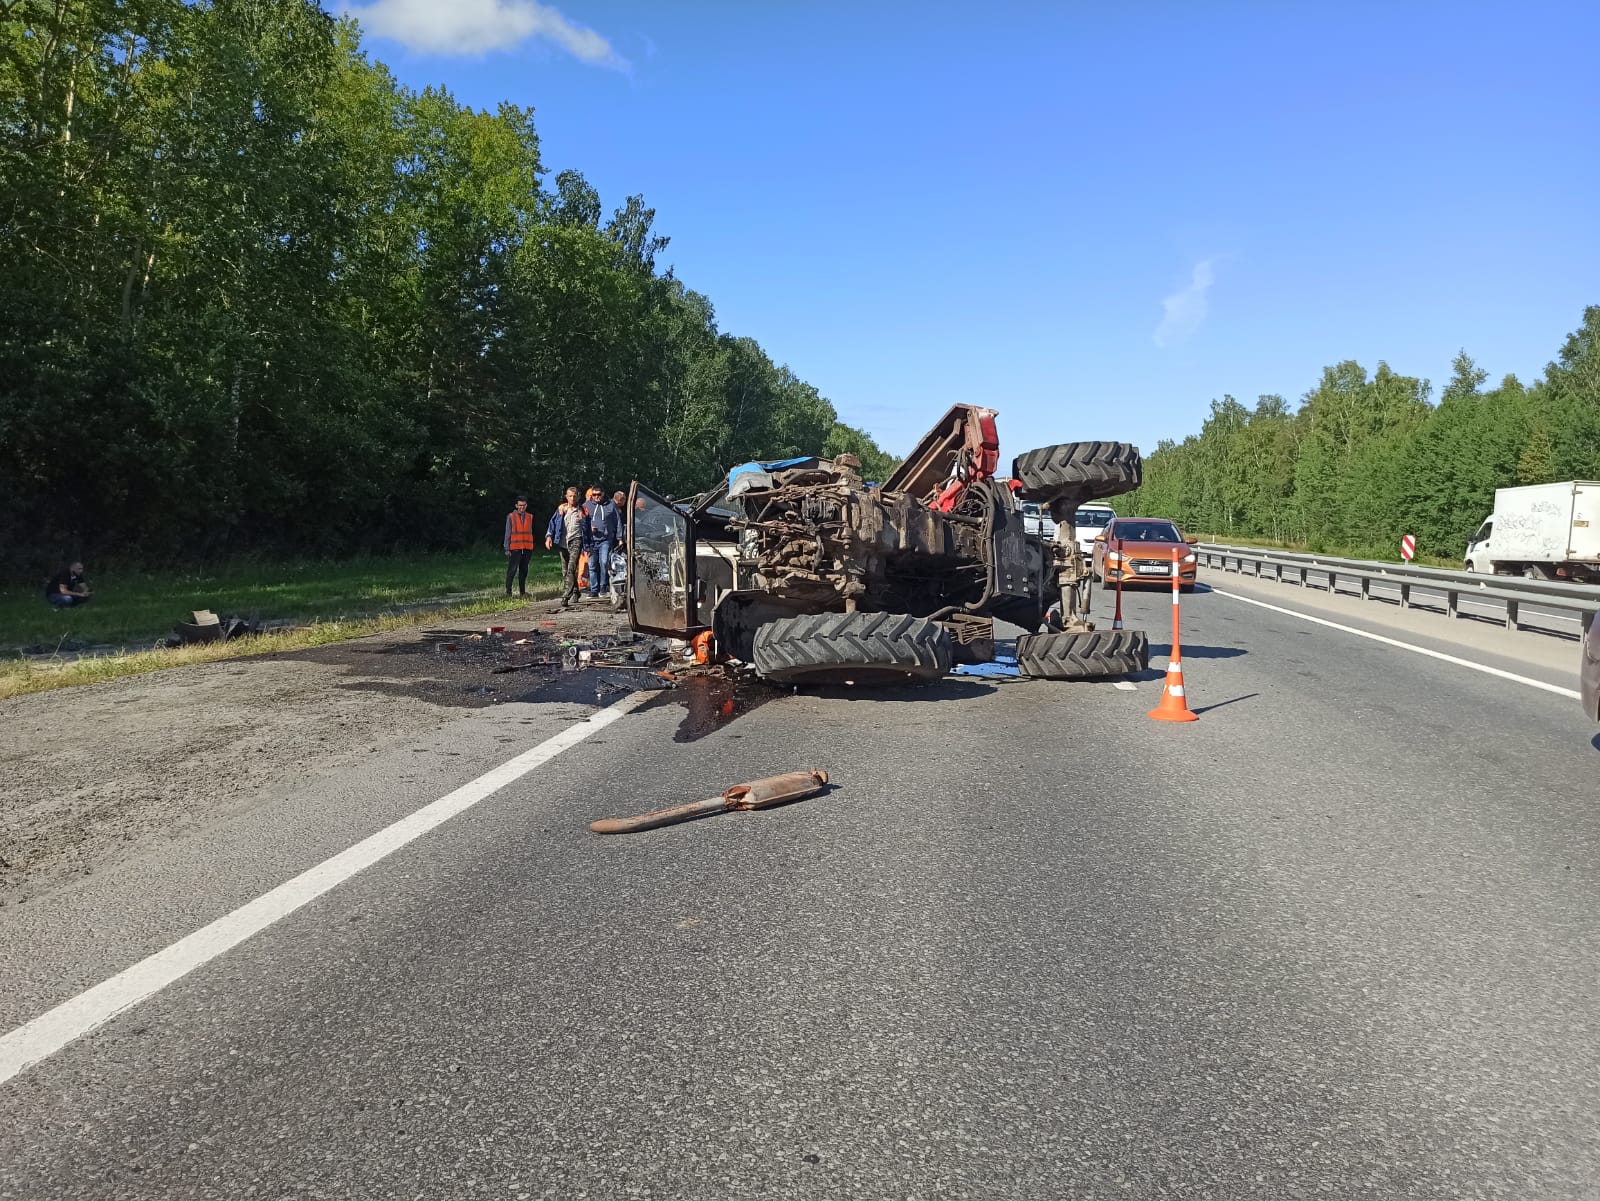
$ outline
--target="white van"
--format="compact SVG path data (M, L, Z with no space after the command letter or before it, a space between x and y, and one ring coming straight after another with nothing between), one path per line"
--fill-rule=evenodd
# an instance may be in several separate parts
M1095 539L1117 515L1110 507L1098 502L1080 507L1077 512L1074 528L1074 536L1080 548L1086 556L1092 556Z
M1085 555L1092 555L1094 539L1116 515L1114 510L1100 502L1092 502L1078 509L1074 529L1074 538ZM1047 509L1038 503L1023 501L1018 504L1023 515L1025 531L1032 535L1039 535L1048 540L1054 540L1056 526Z
M1055 525L1047 511L1039 503L1023 501L1018 503L1023 517L1025 531L1030 535L1036 535L1048 540L1053 540L1055 535Z

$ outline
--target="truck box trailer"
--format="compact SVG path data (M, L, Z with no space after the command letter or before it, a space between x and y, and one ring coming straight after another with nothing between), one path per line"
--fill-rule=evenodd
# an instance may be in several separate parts
M1600 481L1568 481L1496 490L1494 510L1469 541L1464 561L1466 571L1547 579L1566 579L1578 582L1600 582Z

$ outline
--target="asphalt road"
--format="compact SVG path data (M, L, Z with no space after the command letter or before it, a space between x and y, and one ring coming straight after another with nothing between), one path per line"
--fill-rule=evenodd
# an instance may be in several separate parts
M954 678L922 691L761 695L701 738L680 694L651 701L0 1087L0 1197L987 1198L1161 1197L1584 1198L1600 1194L1600 819L1596 813L1600 739L1573 699L1204 591L1186 600L1184 665L1197 724L1150 723L1159 672L1133 687ZM475 715L423 752L325 787L363 799L353 825L308 801L297 833L269 838L243 818L0 920L7 1024L25 1020L583 716L571 706ZM708 796L739 780L814 765L833 773L829 794L787 807L606 840L587 833L588 820ZM1170 606L1159 591L1127 600L1163 663ZM1220 589L1294 608L1297 590L1210 575ZM1524 664L1528 678L1575 688L1576 648L1569 657ZM1515 650L1457 646L1459 656L1511 664Z

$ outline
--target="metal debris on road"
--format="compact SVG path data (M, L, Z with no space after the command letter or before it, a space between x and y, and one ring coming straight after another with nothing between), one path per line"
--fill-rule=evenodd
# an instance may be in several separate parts
M957 665L951 674L991 678L1019 678L1020 671L1015 658L998 654L992 662Z
M192 611L193 622L176 622L174 628L174 637L167 639L165 644L170 647L199 643L230 641L236 638L263 632L258 621L235 617L221 618L211 610Z
M718 796L699 801L625 818L602 819L590 823L590 830L598 834L617 834L640 831L727 811L764 809L815 795L828 784L828 772L818 769L809 769L756 780L731 787Z

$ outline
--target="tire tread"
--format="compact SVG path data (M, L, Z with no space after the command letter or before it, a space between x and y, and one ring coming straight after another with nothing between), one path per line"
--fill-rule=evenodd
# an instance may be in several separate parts
M1126 675L1147 669L1149 659L1148 638L1144 631L1128 630L1064 631L1018 638L1017 658L1020 674L1034 678L1064 680L1087 680Z
M1086 441L1048 446L1026 452L1013 460L1013 477L1021 482L1020 494L1024 500L1048 503L1070 495L1078 503L1115 496L1136 489L1142 481L1142 460L1138 448L1126 442Z
M902 672L911 680L934 680L948 673L953 660L948 633L936 623L904 614L858 613L810 614L776 620L761 626L754 637L753 664L760 675L781 683L800 683L853 670L885 670Z

